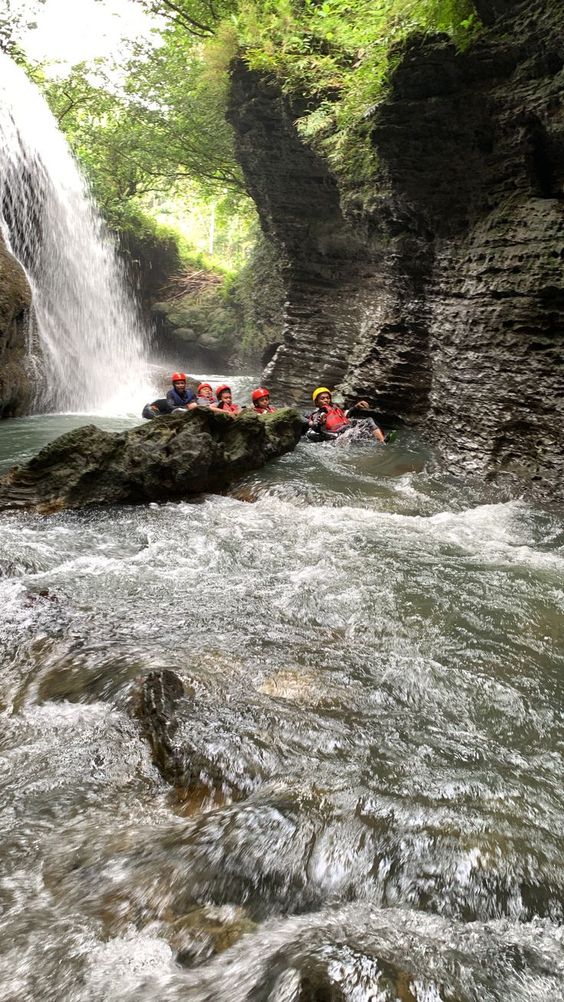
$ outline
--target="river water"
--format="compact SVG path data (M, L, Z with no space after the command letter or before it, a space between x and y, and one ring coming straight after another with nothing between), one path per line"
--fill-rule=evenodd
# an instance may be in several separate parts
M564 826L562 751L564 512L504 496L491 487L449 477L405 432L393 446L344 448L304 443L292 454L248 478L230 494L178 504L42 516L7 513L0 518L0 674L1 744L0 999L6 1000L209 1002L392 1002L553 1002L564 997L562 837ZM166 667L189 680L195 703L181 730L196 761L213 763L216 779L206 782L204 769L189 790L168 786L156 768L135 708L141 678ZM54 415L4 422L0 427L0 462L3 469L86 417ZM104 427L123 427L132 421L106 418Z

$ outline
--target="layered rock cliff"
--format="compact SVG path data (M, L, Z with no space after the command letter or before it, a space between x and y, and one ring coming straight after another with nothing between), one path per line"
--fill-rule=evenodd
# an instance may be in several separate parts
M386 421L399 420L416 427L439 449L449 469L469 471L494 479L511 477L538 491L564 495L564 385L562 363L564 329L564 10L559 0L484 0L476 5L488 28L463 54L445 37L413 37L405 46L385 98L366 121L366 140L374 151L374 177L369 189L347 190L330 171L326 163L300 140L294 125L299 110L270 82L238 63L233 67L230 117L236 129L238 153L265 231L279 242L287 259L285 337L263 378L287 401L305 403L314 384L341 385L347 396L370 395Z
M31 301L31 292L23 269L8 251L0 236L0 418L14 416L26 412L31 401L32 387L26 375L25 366L27 336L26 331Z

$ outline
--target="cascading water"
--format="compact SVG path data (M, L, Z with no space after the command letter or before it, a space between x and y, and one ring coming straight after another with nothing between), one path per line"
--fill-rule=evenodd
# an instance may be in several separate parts
M66 142L39 91L6 55L0 53L0 227L7 245L26 270L33 295L34 326L38 335L41 371L36 402L38 409L116 411L140 410L148 394L145 355L147 337L133 299L127 291L124 270Z

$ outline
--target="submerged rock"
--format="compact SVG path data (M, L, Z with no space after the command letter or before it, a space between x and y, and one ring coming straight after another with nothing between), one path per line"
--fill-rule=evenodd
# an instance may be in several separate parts
M0 510L22 508L48 513L62 509L121 503L130 504L179 500L201 492L222 490L238 476L263 465L269 460L294 449L302 434L302 418L295 410L284 409L263 417L246 411L234 419L231 415L199 409L158 418L145 425L117 434L103 431L91 424L65 434L49 444L25 466L16 467L0 479Z
M165 934L170 944L176 951L176 961L186 968L200 964L214 955L224 952L245 934L254 931L256 925L247 918L244 909L239 906L224 905L220 907L209 905L194 907L186 914L175 920Z

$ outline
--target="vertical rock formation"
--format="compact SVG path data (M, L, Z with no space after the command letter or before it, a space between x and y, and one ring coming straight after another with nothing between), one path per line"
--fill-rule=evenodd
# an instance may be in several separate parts
M24 413L29 406L32 394L32 388L25 372L26 342L26 331L31 299L31 292L23 269L8 251L0 236L0 417L9 417Z
M462 54L444 37L413 37L405 47L386 96L366 123L366 135L375 153L372 191L342 190L324 162L301 143L293 124L297 113L272 85L239 65L234 66L231 117L236 130L240 158L265 229L281 243L288 261L285 340L265 376L287 400L304 403L312 383L341 384L348 395L370 395L383 415L415 425L440 449L450 469L471 471L488 478L515 477L542 491L563 492L564 459L562 354L564 333L564 9L558 0L484 0L477 4L484 22L493 26Z

